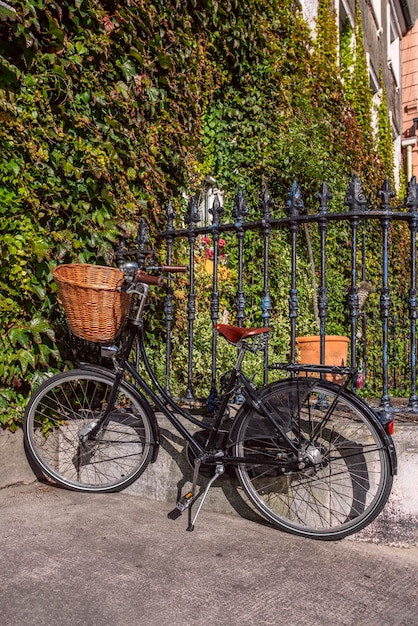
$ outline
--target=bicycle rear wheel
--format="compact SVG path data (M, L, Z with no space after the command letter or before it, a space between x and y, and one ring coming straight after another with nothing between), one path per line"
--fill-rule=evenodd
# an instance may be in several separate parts
M108 492L121 490L136 480L146 468L152 457L155 440L151 420L144 402L134 389L124 383L120 386L114 408L111 412L109 420L93 439L82 442L81 435L86 433L104 412L114 380L113 374L91 370L74 370L53 376L42 384L32 397L26 410L24 421L24 435L27 449L44 474L66 488L87 492Z
M299 451L299 462L289 444L284 441L270 421L244 405L233 429L234 454L246 460L237 466L237 475L244 491L259 512L280 529L306 537L327 540L341 539L360 530L372 521L383 508L389 496L393 480L387 436L371 410L352 393L340 390L336 385L317 379L300 378L271 384L262 392L263 401L268 405L272 416L284 429L292 443L296 444Z

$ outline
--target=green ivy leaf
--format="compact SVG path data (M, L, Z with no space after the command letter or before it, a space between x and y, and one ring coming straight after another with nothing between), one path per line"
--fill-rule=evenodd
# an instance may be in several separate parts
M19 344L27 348L29 344L29 338L27 332L21 327L17 326L8 331L8 336L13 346Z
M17 363L19 363L20 368L23 375L25 375L28 367L35 368L36 366L36 362L34 354L29 350L25 350L21 349L16 352L15 359Z
M137 75L137 71L135 65L132 61L128 60L126 60L121 66L122 71L124 75L125 79L129 80L131 78Z

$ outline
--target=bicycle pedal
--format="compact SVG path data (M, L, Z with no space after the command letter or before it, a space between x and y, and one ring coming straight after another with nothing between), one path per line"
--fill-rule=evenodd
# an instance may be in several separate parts
M190 491L183 496L179 499L176 505L176 509L181 512L182 512L188 508L192 503L193 497L193 493Z
M182 511L180 511L176 508L175 508L167 514L168 519L175 520L182 516Z

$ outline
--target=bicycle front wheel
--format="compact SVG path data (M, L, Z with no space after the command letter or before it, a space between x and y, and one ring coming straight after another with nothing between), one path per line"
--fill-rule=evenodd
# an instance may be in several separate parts
M371 522L383 508L390 494L393 479L387 437L371 410L352 393L340 390L336 385L317 379L300 378L274 383L262 391L263 402L268 406L272 421L244 405L233 432L235 456L246 459L237 466L238 478L247 496L261 514L280 529L306 537L327 540L340 539L358 531ZM297 447L298 455L278 433L274 423L280 424L290 441Z
M113 374L91 370L72 370L55 376L44 382L32 397L26 410L24 421L24 435L27 449L44 474L66 488L87 492L109 492L121 490L136 480L146 468L153 456L154 435L150 418L141 398L129 385L122 383L108 421L91 440L82 438L103 415L114 380Z

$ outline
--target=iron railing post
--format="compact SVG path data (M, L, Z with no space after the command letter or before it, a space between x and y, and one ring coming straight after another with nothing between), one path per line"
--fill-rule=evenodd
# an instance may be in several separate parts
M380 218L382 234L382 280L380 302L380 311L382 326L382 393L380 407L383 414L387 415L391 415L393 411L389 394L388 373L389 364L388 360L389 338L389 321L391 305L389 282L389 269L388 265L389 255L389 231L392 213L390 201L395 195L391 188L389 180L386 179L378 193L381 203L380 209L382 213L382 217Z
M247 199L240 188L235 196L234 207L232 212L232 216L235 220L235 226L238 242L238 282L235 303L236 301L236 306L237 326L242 327L245 314L245 296L243 288L243 251L245 232L243 225L245 220L245 216L248 215Z
M164 309L166 329L166 370L165 374L166 378L165 385L165 390L168 395L171 395L170 387L171 371L171 353L172 331L174 320L174 306L172 282L172 277L169 273L167 281L167 290L164 302ZM172 253L174 240L174 223L175 215L171 201L169 202L166 213L167 221L167 229L165 233L167 260L167 264L168 266L172 265L173 257Z
M219 318L219 308L220 302L218 286L218 244L220 236L220 217L224 210L220 203L218 196L216 196L212 207L209 211L212 216L212 222L211 229L213 244L213 264L212 287L210 311L212 326L212 358L211 381L211 388L209 396L207 400L207 412L212 414L215 410L218 396L216 376L217 364L217 333L214 327Z
M269 283L269 253L271 226L271 209L274 203L267 189L265 189L262 199L259 204L262 214L262 231L264 244L263 247L263 287L261 305L262 322L264 327L268 327L270 318L271 302ZM268 342L266 339L264 350L263 378L264 384L268 384Z
M329 192L327 184L323 182L319 192L316 197L319 202L318 226L320 234L320 285L318 295L319 331L320 337L326 336L326 322L328 314L328 295L326 275L326 240L328 228L328 217L327 219L329 201L332 199L332 194ZM325 343L320 341L320 363L325 364Z
M359 216L359 212L364 212L366 200L360 180L355 174L349 185L345 201L345 203L349 208L349 217L351 232L351 278L349 290L349 305L350 327L350 363L352 367L356 367L357 355L357 326L359 314L359 301L357 280L358 228L360 221Z
M193 361L194 323L196 315L195 273L194 249L197 236L195 230L196 225L200 220L200 215L195 197L191 197L188 203L187 212L185 221L188 226L188 230L187 235L189 247L189 266L190 278L189 291L187 303L188 335L188 356L187 379L187 386L185 396L188 400L194 400L193 387Z
M139 221L137 235L136 240L137 258L139 266L144 265L146 258L152 255L155 252L149 248L150 239L149 236L149 228L147 223L145 219L141 218Z
M408 224L410 231L410 284L408 305L410 324L410 355L409 359L410 371L410 390L409 407L414 413L418 413L418 401L416 383L417 345L416 322L418 314L417 297L417 242L418 220L418 189L415 175L409 183L407 196L405 204L409 209L409 214L410 218Z
M289 311L291 338L290 343L290 361L293 365L296 361L296 333L299 303L297 285L297 236L299 228L299 223L297 219L304 210L304 205L300 189L296 181L293 181L285 207L286 213L289 219L289 227L291 238L291 283L288 302L289 304Z

